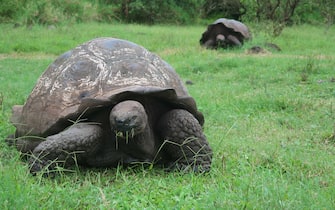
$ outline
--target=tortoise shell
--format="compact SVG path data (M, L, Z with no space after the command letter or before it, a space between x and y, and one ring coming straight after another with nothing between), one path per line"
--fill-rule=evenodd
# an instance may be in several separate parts
M112 38L98 38L87 42L59 56L45 71L40 77L24 105L17 105L13 107L12 121L16 128L16 136L48 136L59 132L64 128L63 124L79 119L84 114L92 113L93 110L97 110L107 107L113 106L131 94L144 95L152 96L171 104L178 108L186 109L194 115L202 125L204 121L203 115L197 109L195 101L188 93L180 78L172 67L158 56L150 52L146 49L134 43L124 40Z
M226 27L234 30L234 31L239 33L243 35L244 39L249 40L247 39L251 39L251 34L247 26L241 22L233 19L219 18L210 25L222 24L226 26Z

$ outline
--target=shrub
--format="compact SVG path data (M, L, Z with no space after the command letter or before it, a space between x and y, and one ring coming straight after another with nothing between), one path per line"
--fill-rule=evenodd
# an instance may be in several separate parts
M223 17L228 18L239 20L240 20L242 16L247 12L246 7L239 1L241 0L205 0L202 5L202 17L207 18L215 18L215 19Z
M16 12L20 11L20 8L22 8L22 1L18 0L1 0L0 5L0 22L8 22L16 18L16 17L18 13Z
M248 0L244 0L246 7L251 8L251 12L250 9L248 15L249 20L253 20L259 22L270 21L272 24L272 36L276 36L280 35L285 26L293 24L293 18L295 10L296 10L301 2L301 0L258 0L254 1Z
M14 19L24 24L30 25L31 24L47 24L45 25L56 24L64 21L73 20L79 22L83 16L83 5L80 0L25 0L15 0L17 1L4 0L5 4L13 10L4 9L2 4L0 11L5 10L3 11L7 13L0 13L1 18L5 18ZM13 3L15 6L11 6Z
M272 21L275 28L273 30L274 34L280 33L285 25L299 23L309 23L318 24L322 22L332 25L335 17L335 7L334 0L228 0L164 0L166 1L158 0L0 0L0 22L14 22L26 24L57 24L61 22L76 22L96 20L107 22L112 22L116 20L121 22L155 24L165 23L180 24L191 24L199 22L200 19L207 19L202 21L208 23L208 19L214 20L223 17L237 19L241 19L245 22L255 22Z
M182 1L174 0L168 0L164 1L156 0L118 0L113 2L114 6L114 16L118 17L122 20L126 22L145 23L149 24L162 23L167 23L182 24L187 23L194 22L194 17L197 17L198 13L198 8L200 0L186 0ZM106 0L107 4L113 4Z

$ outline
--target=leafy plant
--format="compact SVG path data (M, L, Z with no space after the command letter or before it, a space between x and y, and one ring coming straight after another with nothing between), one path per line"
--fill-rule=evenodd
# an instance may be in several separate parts
M225 18L229 18L237 20L241 20L241 17L247 12L247 8L239 1L241 0L204 0L201 7L202 15L203 18L216 18L216 19L224 17Z
M175 23L182 24L191 22L191 18L194 18L198 13L197 9L199 0L176 1L176 0L161 1L155 0L118 0L112 4L116 4L115 10L116 15L127 22L144 23L150 24L161 23Z
M141 23L148 24L191 24L202 22L207 24L215 19L223 17L237 19L241 19L245 22L250 22L269 21L273 22L272 31L275 36L280 34L284 27L294 24L309 23L317 24L327 22L327 29L334 23L334 4L332 0L324 0L320 1L316 0L254 0L186 0L182 1L176 0L169 0L165 1L155 0L67 0L2 0L0 3L0 23L14 23L16 27L21 24L28 25L38 24L51 25L69 22L91 22L89 21L114 22Z
M301 81L303 82L307 82L308 80L309 75L313 73L315 68L315 66L312 59L311 59L307 61L306 66L302 69L301 76Z
M0 5L0 23L3 22L8 22L14 19L18 16L18 11L21 11L21 8L23 5L22 1L18 0L1 0Z

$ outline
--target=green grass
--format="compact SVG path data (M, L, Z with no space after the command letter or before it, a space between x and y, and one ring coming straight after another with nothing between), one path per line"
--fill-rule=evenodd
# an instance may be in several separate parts
M32 29L14 28L10 25L0 25L0 59L0 205L1 209L335 209L335 139L334 135L335 113L335 27L325 31L323 27L305 26L295 26L284 30L281 36L273 38L259 26L252 26L254 37L253 41L245 45L242 49L209 51L198 46L198 40L206 26L154 26L93 24L64 25L52 30L36 25ZM9 121L11 114L11 107L15 104L23 104L41 73L60 54L83 42L99 36L111 36L130 40L144 46L159 55L174 67L184 81L191 80L194 84L187 86L190 93L195 99L206 120L204 128L207 137L214 151L213 163L211 172L204 175L165 173L159 169L142 169L141 167L128 169L90 169L78 168L72 173L64 173L54 179L30 176L26 163L20 160L18 152L4 144L4 138L15 130ZM274 42L281 47L282 51L264 55L247 55L244 50L259 43Z

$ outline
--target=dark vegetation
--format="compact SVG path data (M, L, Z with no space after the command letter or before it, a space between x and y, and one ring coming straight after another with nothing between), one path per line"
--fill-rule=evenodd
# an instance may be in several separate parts
M0 23L12 23L17 25L30 25L35 24L56 25L65 22L88 22L92 21L155 24L191 24L200 23L205 20L212 20L222 17L231 18L239 20L251 22L260 21L270 21L278 27L276 29L279 33L283 27L287 25L294 24L309 23L316 24L325 22L329 25L333 24L335 13L335 2L332 0L229 0L168 0L164 1L158 0L0 0Z

